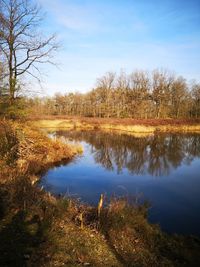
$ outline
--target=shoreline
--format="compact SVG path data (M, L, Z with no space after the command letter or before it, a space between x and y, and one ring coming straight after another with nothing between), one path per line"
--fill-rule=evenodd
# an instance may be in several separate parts
M196 120L190 121L185 122L180 120L176 121L165 120L153 121L152 120L148 121L143 121L139 122L138 120L132 120L134 121L128 120L102 119L102 120L87 118L69 118L63 119L53 118L55 119L50 118L40 119L39 118L34 120L30 120L31 124L38 128L50 128L56 130L66 129L71 130L75 129L80 130L112 130L126 133L131 134L136 134L147 135L161 132L163 133L167 132L176 133L200 133L200 121Z

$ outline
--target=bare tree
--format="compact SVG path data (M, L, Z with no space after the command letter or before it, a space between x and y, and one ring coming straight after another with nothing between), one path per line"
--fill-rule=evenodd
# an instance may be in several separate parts
M130 74L130 90L129 96L131 105L132 115L133 117L137 117L139 116L143 118L148 118L146 117L150 114L149 113L148 107L150 109L149 97L150 93L150 79L148 73L144 71L136 71Z
M101 107L100 106L101 111L102 112L100 112L102 116L110 117L111 110L111 106L113 102L112 95L115 84L116 74L112 72L107 72L105 75L100 78L97 79L97 87L98 93L100 97Z
M180 113L183 113L185 115L183 111L187 112L186 103L185 104L188 95L187 90L187 86L186 81L183 77L179 77L175 79L171 87L171 116L177 118L179 118L182 114Z
M200 117L200 85L199 83L195 83L192 87L192 91L191 91L193 103L192 106L192 112L194 117L196 118Z
M169 109L171 88L173 84L174 80L174 74L173 74L166 70L158 70L158 69L153 71L152 83L152 97L155 104L155 113L156 111L155 117L157 118L161 118L168 117Z
M39 65L45 63L51 63L52 54L58 47L55 39L55 35L52 35L46 38L41 35L38 30L42 20L42 16L41 9L30 0L0 0L0 57L6 61L6 76L8 80L10 101L12 104L16 96L16 92L19 87L19 78L24 75L30 75L39 81L40 73Z
M130 83L129 78L123 70L122 69L116 81L116 86L112 99L114 106L114 115L116 112L116 116L118 117L123 116L127 116L128 101L127 95L130 87Z

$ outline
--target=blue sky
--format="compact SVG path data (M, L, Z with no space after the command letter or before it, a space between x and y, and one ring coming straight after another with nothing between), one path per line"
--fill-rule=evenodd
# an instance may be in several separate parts
M48 76L45 76L43 85L46 94L51 95L57 92L65 93L71 91L78 91L85 92L91 89L95 84L96 78L108 71L113 71L118 72L122 69L128 73L137 69L151 70L160 67L175 71L178 75L182 75L189 80L194 79L200 82L200 0L164 0L162 1L152 0L62 0L37 0L46 13L46 18L42 29L46 33L56 32L59 40L62 46L55 59L59 64L59 69L49 65L45 71Z

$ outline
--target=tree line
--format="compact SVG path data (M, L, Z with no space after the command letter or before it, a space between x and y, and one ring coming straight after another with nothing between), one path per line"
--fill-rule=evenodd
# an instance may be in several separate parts
M87 93L76 93L56 94L52 97L38 98L30 99L28 104L31 108L34 114L79 116L109 118L139 118L143 119L154 118L200 118L200 84L195 82L189 83L182 77L165 70L160 70L158 69L151 72L141 71L137 71L127 74L124 72L117 74L113 72L109 72L97 79L96 87Z

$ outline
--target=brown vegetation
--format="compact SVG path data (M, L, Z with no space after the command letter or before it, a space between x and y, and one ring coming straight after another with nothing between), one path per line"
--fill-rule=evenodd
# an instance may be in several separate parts
M131 134L151 134L157 132L200 132L200 119L181 119L177 120L173 119L158 120L154 119L143 120L129 119L118 119L92 118L70 117L58 116L54 117L50 116L45 116L43 117L32 117L31 120L36 127L45 128L49 128L60 129L64 128L73 129L88 129L115 130L125 132Z
M80 204L75 200L63 198L56 198L45 192L35 184L38 172L60 160L69 159L75 154L77 150L61 143L49 139L44 135L33 128L17 123L2 121L0 125L0 139L4 144L0 143L2 148L0 152L0 241L0 266L13 266L42 266L48 267L55 266L125 266L194 266L199 264L199 258L198 254L200 247L199 239L190 237L172 237L161 232L158 226L149 224L147 220L147 206L136 204L135 200L121 199L113 199L102 208L98 216L98 208Z
M0 160L2 161L1 172L3 167L3 163L9 164L11 169L20 169L20 172L32 174L37 174L45 170L53 164L60 163L60 162L69 160L76 154L82 151L81 147L70 146L62 143L59 139L55 140L49 139L46 135L30 126L25 126L24 123L10 122L4 121L0 121Z
M33 121L44 120L68 120L73 122L74 121L79 121L83 123L88 123L97 124L113 124L120 125L118 124L129 125L143 125L148 126L169 125L182 125L186 124L193 125L200 124L200 119L186 119L188 118L182 119L144 119L124 118L118 118L120 119L114 118L92 118L76 116L56 115L32 115L28 117L30 118L29 119Z

